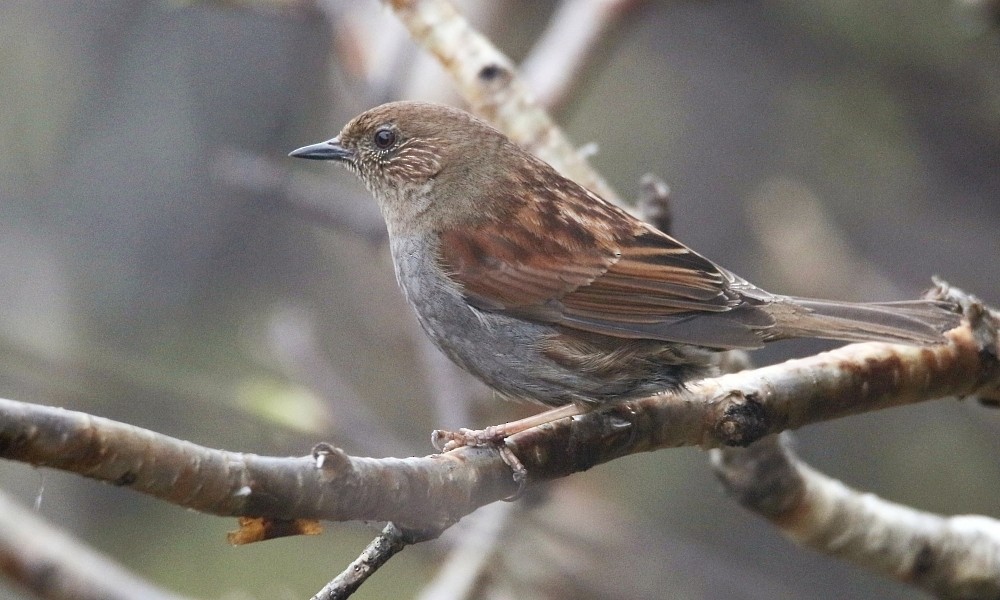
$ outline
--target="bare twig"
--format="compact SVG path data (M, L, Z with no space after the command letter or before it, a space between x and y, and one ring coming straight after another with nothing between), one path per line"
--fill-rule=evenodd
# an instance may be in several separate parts
M784 436L770 436L745 449L729 448L713 451L712 458L716 473L733 496L744 506L773 522L785 535L803 545L849 561L887 576L922 588L942 599L1000 598L1000 522L983 516L967 515L946 518L912 509L853 489L810 468L793 454Z
M311 600L341 600L349 597L352 593L393 556L408 545L428 539L435 536L427 537L402 530L389 522L382 531L349 566L315 595Z

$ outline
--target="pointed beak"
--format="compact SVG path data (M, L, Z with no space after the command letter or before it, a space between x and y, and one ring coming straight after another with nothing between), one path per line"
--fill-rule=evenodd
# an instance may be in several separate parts
M317 160L333 160L345 162L353 162L354 158L354 152L342 146L338 138L334 138L328 141L310 145L299 148L289 153L289 156L306 159Z

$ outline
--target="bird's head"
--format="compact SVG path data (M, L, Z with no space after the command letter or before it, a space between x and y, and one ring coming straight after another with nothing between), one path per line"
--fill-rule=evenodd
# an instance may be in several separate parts
M468 211L477 212L474 201L493 186L503 170L496 162L497 158L521 153L507 138L484 122L463 111L436 104L404 101L385 104L366 111L353 119L331 140L303 147L291 152L289 156L317 160L333 160L341 163L357 175L376 198L390 228L429 216L436 225L460 217Z

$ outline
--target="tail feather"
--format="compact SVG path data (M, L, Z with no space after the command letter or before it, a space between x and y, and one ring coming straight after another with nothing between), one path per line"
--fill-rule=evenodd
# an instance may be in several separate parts
M766 333L768 341L796 337L810 337L848 341L879 341L925 345L944 342L943 333L959 325L961 318L953 305L947 302L930 300L872 303L855 303L785 297L769 306L768 310L775 318L776 326Z

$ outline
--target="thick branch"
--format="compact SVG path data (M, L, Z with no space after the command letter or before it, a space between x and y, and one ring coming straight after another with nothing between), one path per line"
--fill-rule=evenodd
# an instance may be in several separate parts
M0 457L67 470L146 493L192 509L220 515L339 520L387 520L409 528L443 529L481 505L510 496L517 488L496 448L463 448L444 454L402 459L351 457L334 448L320 461L313 458L279 458L213 450L112 421L64 410L0 400ZM597 411L555 421L512 436L506 444L523 462L533 482L559 478L630 453L687 445L703 446L744 445L769 434L825 420L946 396L965 396L1000 386L995 337L987 348L967 325L948 333L951 343L933 347L896 346L876 343L856 344L808 358L702 381L681 392L615 404Z
M493 450L468 448L460 452L408 459L351 457L336 449L324 454L322 462L313 457L269 457L210 449L140 428L73 411L0 399L0 457L65 470L144 493L193 510L224 516L265 516L279 519L318 518L333 520L388 520L442 529L477 507L514 492L509 471Z
M868 493L862 493L816 471L800 461L776 435L743 449L729 448L713 451L713 463L717 474L732 495L745 507L770 520L788 537L803 545L849 561L887 576L922 588L941 598L1000 598L1000 522L983 516L965 515L946 518L887 501Z

